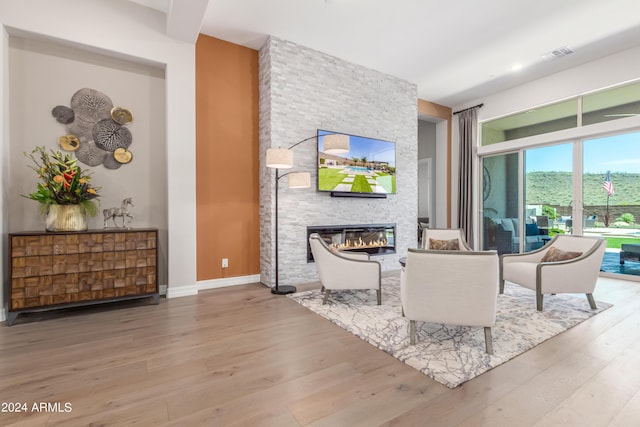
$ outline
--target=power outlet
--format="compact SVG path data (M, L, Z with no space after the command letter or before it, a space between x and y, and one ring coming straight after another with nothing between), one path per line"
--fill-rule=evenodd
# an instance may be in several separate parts
M223 258L222 261L222 268L228 268L229 264L228 266L228 258Z

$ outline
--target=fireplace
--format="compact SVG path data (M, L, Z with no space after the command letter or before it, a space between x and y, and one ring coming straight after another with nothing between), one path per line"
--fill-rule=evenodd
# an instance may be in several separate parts
M340 250L344 250L366 252L372 255L385 255L395 253L395 224L369 224L365 225L341 225L319 226L311 226L307 227L307 259L309 263L314 261L308 240L309 236L314 233L319 234L322 238L330 247L334 247Z

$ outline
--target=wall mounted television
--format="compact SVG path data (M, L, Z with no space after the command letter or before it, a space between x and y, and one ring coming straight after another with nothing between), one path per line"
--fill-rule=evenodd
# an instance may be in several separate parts
M374 197L383 198L390 194L396 194L396 146L394 142L378 139L317 129L318 153L318 191L329 192L336 197ZM329 154L324 151L324 137L332 134L347 135L349 139L349 151L341 154Z

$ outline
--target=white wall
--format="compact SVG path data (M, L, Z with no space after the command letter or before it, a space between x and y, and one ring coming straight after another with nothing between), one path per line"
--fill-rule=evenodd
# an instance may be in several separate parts
M21 37L42 38L59 43L78 47L122 59L164 67L166 75L166 122L157 124L165 127L167 146L161 160L172 159L167 164L167 203L157 209L167 209L168 222L166 232L168 241L168 296L174 296L197 293L195 255L195 45L170 39L165 34L165 15L129 2L102 0L59 0L54 2L46 0L24 0L19 2L0 1L0 26L10 34ZM3 146L0 161L6 176L9 153L6 148L9 131L11 113L7 107L9 101L7 64L8 54L7 34L3 34L0 46L0 56L3 60L0 127L3 135ZM7 179L3 179L3 195L1 202L3 235L6 245L8 194L14 192ZM5 279L7 272L5 263L1 273ZM150 216L151 222L155 220L153 212Z
M483 107L478 110L478 120L482 121L524 110L541 105L555 102L559 100L574 97L586 93L640 78L640 47L620 52L580 66L560 72L515 88L498 93L486 98L469 103L468 105L475 105L479 103L484 103Z
M9 144L5 142L9 140L9 108L8 89L9 85L8 78L8 54L9 36L3 27L0 27L0 130L1 134L0 155L0 175L2 183L0 197L0 228L2 231L2 238L0 242L0 275L3 285L0 294L0 320L5 320L6 316L5 301L4 302L5 292L4 285L7 281L6 277L8 273L7 244L8 217L7 213L9 188L4 183L8 182Z
M126 126L132 133L133 141L129 148L133 155L132 162L112 171L101 165L92 167L79 163L83 170L92 174L93 185L100 187L99 208L119 207L123 198L132 197L135 204L129 211L135 216L131 226L138 227L159 226L166 229L166 209L161 209L160 223L151 221L151 207L158 198L166 207L165 155L160 163L152 162L155 152L166 152L165 119L165 88L164 69L106 57L44 40L11 37L9 50L10 80L10 161L9 231L43 230L43 217L38 214L40 207L38 203L20 196L35 191L38 180L34 172L26 166L32 164L23 154L40 145L58 151L57 137L66 134L66 128L51 115L51 109L57 105L69 106L71 97L77 90L87 87L103 92L117 105L128 108L133 113L133 121ZM100 212L95 218L88 218L89 229L103 228L103 217Z

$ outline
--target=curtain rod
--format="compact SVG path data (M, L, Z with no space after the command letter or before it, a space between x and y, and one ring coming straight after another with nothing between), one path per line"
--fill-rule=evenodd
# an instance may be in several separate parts
M456 115L465 111L475 108L480 108L485 104L481 103L480 104L455 112L451 113L454 115Z

